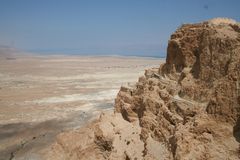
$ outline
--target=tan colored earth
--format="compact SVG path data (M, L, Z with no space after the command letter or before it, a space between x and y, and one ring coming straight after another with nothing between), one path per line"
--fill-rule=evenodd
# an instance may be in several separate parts
M114 113L110 112L102 113L99 119L82 128L62 133L57 136L57 141L49 148L44 151L46 159L53 160L86 160L102 159L119 160L193 160L235 160L240 159L240 57L240 24L234 20L223 18L215 19L195 24L185 24L178 28L172 35L168 43L167 56L166 62L159 67L146 70L144 75L139 78L135 85L128 85L122 86L115 101L115 108Z
M184 24L173 33L168 43L166 63L148 68L135 84L122 84L122 80L114 69L112 73L118 75L118 85L122 85L115 99L114 111L108 110L101 113L98 119L93 120L88 124L78 128L79 124L68 130L60 133L52 140L51 144L35 148L33 143L37 143L39 139L44 139L45 135L38 136L23 142L11 152L9 159L28 159L65 160L93 160L98 159L121 160L235 160L240 159L240 48L240 24L234 20L225 18L214 19L194 24ZM70 93L66 93L60 98L58 94L53 96L51 92L40 98L32 97L23 103L45 106L49 106L58 102L64 102L68 105L72 104L72 99L84 101L82 97L88 95L89 92L77 93L69 97ZM87 96L89 101L102 100L107 103L109 95L94 89L93 93L100 93L95 96L91 95ZM3 126L2 131L9 131L2 135L5 139L11 138L11 131L15 134L14 128L21 127L19 124L8 130L9 125ZM62 116L60 121L50 123L46 120L43 124L51 124L56 127L66 123ZM137 74L132 65L127 69L131 70L128 75ZM52 88L48 86L62 84L56 82L46 86L46 92ZM106 86L115 84L115 78L111 82L107 81ZM47 83L52 82L53 78L48 75ZM36 79L41 82L45 82L39 75ZM42 123L33 130L41 129ZM132 64L127 60L126 66ZM60 93L69 91L65 89ZM101 67L97 67L101 73ZM81 91L77 87L76 92ZM90 112L100 111L96 109ZM72 113L78 113L75 109ZM55 79L61 80L60 76ZM27 117L22 119L27 121ZM5 103L9 102L6 98ZM3 70L4 74L8 73Z
M52 56L48 55L44 56L21 54L17 51L13 49L1 49L0 56L0 160L17 159L23 160L28 159L46 159L42 157L42 150L48 147L51 143L55 142L56 135L64 131L80 128L99 115L101 111L113 110L114 99L120 87L125 84L135 82L140 75L143 74L145 68L159 65L163 60L155 58L127 57L109 56Z

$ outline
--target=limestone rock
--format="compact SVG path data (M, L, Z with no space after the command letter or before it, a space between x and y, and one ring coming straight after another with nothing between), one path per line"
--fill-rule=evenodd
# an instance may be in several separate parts
M148 146L149 138L157 141L160 145L156 145L155 149L166 150L171 154L167 159L238 159L239 153L239 120L240 106L239 102L240 62L240 25L236 21L228 19L217 18L212 20L196 24L186 24L182 26L172 35L168 45L166 63L160 67L158 71L151 69L146 70L145 77L141 77L135 88L131 90L131 95L125 91L120 91L116 101L122 104L129 104L127 110L117 102L115 106L115 111L122 113L124 119L131 122L133 115L137 115L142 129L141 135L145 144ZM166 159L166 153L152 159ZM126 95L131 101L124 101L122 95ZM149 157L148 150L145 150L145 157Z
M240 24L234 20L222 18L219 18L196 24L183 24L171 37L168 44L166 63L158 68L148 69L145 73L133 87L125 86L121 88L115 101L115 109L114 114L109 114L101 115L99 120L80 130L73 131L59 135L58 140L51 150L49 155L53 155L57 159L123 159L128 160L132 159L161 160L187 160L191 159L200 160L206 159L210 160L229 159L233 160L240 158L240 58Z
M99 159L110 159L114 160L123 159L142 159L143 156L144 144L140 139L140 135L141 129L138 124L132 124L124 120L120 114L103 113L97 121L79 130L70 131L59 135L55 144L53 144L51 150L47 154L46 159L53 160L61 160L65 159L72 160L84 160L88 159L92 160Z

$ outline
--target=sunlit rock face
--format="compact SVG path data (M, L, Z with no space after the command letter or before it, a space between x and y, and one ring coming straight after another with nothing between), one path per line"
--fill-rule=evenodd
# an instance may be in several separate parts
M91 135L91 145L94 145L93 149L86 150L78 146L86 142L80 138L76 138L80 144L69 150L67 144L73 140L68 138L66 143L62 142L56 143L54 147L66 151L69 159L81 159L81 154L74 154L84 152L84 156L100 156L99 159L169 159L182 160L195 159L199 160L206 159L239 159L240 126L239 119L240 107L239 99L240 44L240 24L233 20L222 18L215 19L195 24L186 24L177 29L172 35L168 45L166 63L157 68L145 70L145 75L139 78L138 82L134 85L122 86L115 101L115 112L101 115L100 119L86 127L81 133ZM50 152L57 155L56 149ZM68 137L63 135L59 139ZM135 148L130 145L135 144Z
M183 97L195 100L199 102L204 102L208 103L207 110L208 113L218 117L223 120L235 122L238 117L238 111L239 105L237 102L238 96L236 90L236 86L239 80L240 66L240 54L239 56L240 49L239 45L240 37L239 35L240 31L240 27L238 23L233 20L224 18L217 18L206 22L192 25L184 25L175 32L171 37L168 47L168 52L167 61L160 70L160 73L170 75L181 85L180 94Z

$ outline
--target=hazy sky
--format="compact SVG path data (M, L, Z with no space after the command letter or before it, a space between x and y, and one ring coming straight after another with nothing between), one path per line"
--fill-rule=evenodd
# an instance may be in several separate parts
M167 42L172 32L183 23L192 23L216 17L228 17L240 21L240 0L0 0L0 45L8 45L22 49L41 52L63 53L98 54L111 54L157 56L163 56L166 51Z

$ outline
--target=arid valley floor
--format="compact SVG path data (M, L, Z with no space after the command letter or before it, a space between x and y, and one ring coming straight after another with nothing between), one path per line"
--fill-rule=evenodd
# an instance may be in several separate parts
M112 56L107 57L101 56L96 57L84 56L38 56L34 56L0 57L0 160L13 159L39 159L41 154L41 149L50 144L54 141L56 135L61 132L71 129L80 127L99 115L100 111L113 109L113 103L120 86L127 83L136 82L139 76L143 74L145 68L159 67L161 59L153 58L122 57Z

